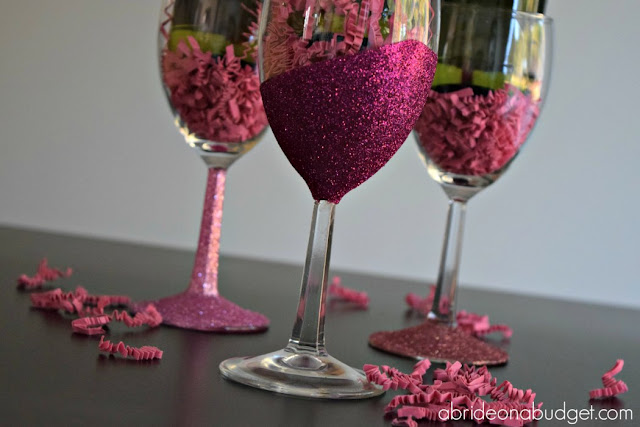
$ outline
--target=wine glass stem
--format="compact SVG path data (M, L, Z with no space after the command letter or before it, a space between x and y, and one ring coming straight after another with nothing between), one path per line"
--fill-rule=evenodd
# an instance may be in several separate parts
M302 280L299 304L296 319L289 342L287 347L296 350L303 350L321 354L325 353L324 342L324 330L325 308L332 234L334 218L335 204L323 200L315 202L305 265Z
M218 296L218 274L220 233L222 220L226 172L225 168L209 168L198 245L190 282L187 292L214 297Z
M451 326L455 326L456 322L456 296L458 280L458 274L462 243L466 205L466 201L450 199L449 204L447 223L435 293L432 307L428 317L445 323ZM448 297L448 303L443 303L444 297Z

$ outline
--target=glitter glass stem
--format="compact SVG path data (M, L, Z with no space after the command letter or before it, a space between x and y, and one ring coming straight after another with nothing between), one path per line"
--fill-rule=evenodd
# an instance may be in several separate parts
M189 284L182 292L153 300L137 301L130 306L133 311L142 311L152 302L162 317L163 323L177 327L203 331L227 333L244 333L265 331L270 321L262 314L245 309L221 296L218 289L218 275L220 240L226 175L228 167L253 147L265 133L267 122L259 90L259 80L253 55L260 3L249 0L213 2L209 0L163 0L159 25L158 50L160 70L164 90L174 115L174 120L188 145L198 153L209 169L197 250Z
M218 282L219 248L223 209L225 184L226 180L226 168L209 168L198 245L193 270L187 292L209 296L218 296Z
M371 346L390 353L415 358L426 358L432 361L495 365L508 362L508 354L503 349L477 338L456 311L458 277L466 202L501 177L518 155L534 127L547 92L551 67L552 20L544 15L504 9L485 5L472 5L449 1L443 3L437 70L428 99L415 127L420 153L430 177L440 185L449 199L449 212L438 277L428 319L421 324L399 330L374 332L368 339Z
M445 323L450 326L455 326L456 320L456 297L458 281L458 276L462 244L466 206L466 201L452 198L449 202L448 216L441 256L439 271L432 307L428 317ZM440 304L444 295L448 298L448 305Z
M295 321L288 347L299 350L303 349L321 353L325 353L324 344L324 326L326 298L332 234L334 220L335 204L327 201L315 201L306 258L302 280L299 303Z

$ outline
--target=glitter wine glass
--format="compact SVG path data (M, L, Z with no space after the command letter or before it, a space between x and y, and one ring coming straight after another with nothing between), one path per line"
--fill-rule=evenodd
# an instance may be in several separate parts
M270 125L281 148L292 165L306 182L315 201L297 314L289 342L284 349L259 356L226 360L219 366L223 376L244 384L281 393L309 397L342 399L371 397L383 393L380 388L369 383L363 373L330 356L325 349L324 328L328 268L335 206L344 195L364 182L386 164L408 136L424 105L435 69L436 56L432 49L437 45L439 2L431 0L286 0L274 1L266 0L264 4L259 33L259 51L263 101Z
M160 67L164 88L175 118L175 122L189 146L196 150L209 169L198 246L190 282L186 290L182 293L157 300L141 302L134 305L134 310L139 310L152 302L161 314L165 324L189 329L223 332L253 332L265 330L270 321L261 314L244 309L220 296L218 289L218 272L219 244L226 174L228 167L254 146L265 133L267 122L259 90L259 77L256 69L257 27L260 5L254 0L165 0L162 6L159 40Z
M375 332L368 340L372 346L392 353L435 361L456 361L477 364L501 364L508 360L507 353L456 328L456 293L466 201L501 177L519 152L534 126L546 94L551 64L552 20L542 15L492 8L477 7L444 3L442 7L442 26L437 71L428 100L415 128L419 149L431 177L440 184L449 199L449 211L438 277L432 304L427 321L420 325L398 331Z

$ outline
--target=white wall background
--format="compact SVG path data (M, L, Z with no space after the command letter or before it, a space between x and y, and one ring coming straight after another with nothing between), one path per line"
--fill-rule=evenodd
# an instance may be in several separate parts
M23 0L3 3L0 15L0 223L192 249L196 243L206 170L200 160L188 149L175 129L162 94L156 68L156 34L159 0ZM640 238L638 190L640 186L640 140L638 131L640 86L637 82L640 0L551 0L547 12L556 19L556 46L552 88L541 120L524 153L503 179L470 202L461 273L463 283L511 291L640 307ZM345 198L337 211L332 267L428 280L436 276L446 212L446 198L422 167L411 139L378 175ZM312 204L310 194L270 136L230 170L222 247L223 253L303 263Z

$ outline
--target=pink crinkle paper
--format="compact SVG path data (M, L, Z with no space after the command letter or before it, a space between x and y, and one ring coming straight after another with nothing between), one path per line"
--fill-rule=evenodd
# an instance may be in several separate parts
M426 358L416 364L411 374L405 374L395 368L387 366L364 365L363 369L368 380L381 386L386 390L406 390L409 394L395 396L385 408L385 413L396 412L392 425L418 426L416 420L443 421L451 420L451 408L462 411L470 417L469 411L474 411L473 416L476 423L487 422L509 426L520 426L532 422L534 417L533 410L541 407L542 403L534 403L536 394L529 389L525 390L515 388L508 380L498 384L497 379L493 378L486 366L480 368L463 365L459 362L445 364L447 368L435 370L432 383L425 382L423 376L431 364ZM491 409L494 414L503 409L505 416L491 419L486 417Z
M613 397L628 391L628 386L623 381L615 379L614 377L621 372L624 365L624 360L618 359L612 368L603 375L602 378L603 388L591 390L589 394L591 399L604 398Z
M41 287L44 283L53 281L62 278L70 277L73 271L70 267L63 271L63 270L48 267L48 263L47 258L43 258L38 266L37 273L32 277L23 274L17 279L18 287L23 287L26 289L33 289Z
M532 129L539 114L539 101L535 101L515 87L507 85L505 89L492 90L485 95L474 95L473 89L465 88L454 92L442 93L432 90L422 113L415 127L419 137L419 141L429 157L441 170L458 174L479 176L494 172L506 165L516 155Z
M368 308L369 301L369 297L367 293L363 291L358 291L341 285L341 279L339 276L335 276L330 284L328 292L332 297L336 298L353 303L364 309Z
M176 51L165 50L162 60L163 79L168 91L171 103L191 132L203 139L216 142L244 142L256 136L267 126L267 119L263 109L259 87L260 83L255 68L248 64L242 64L241 59L234 54L234 45L227 46L225 54L221 57L215 57L209 52L203 52L195 38L190 35L187 40L179 43Z
M272 3L270 11L271 15L266 32L264 52L264 74L267 79L299 67L338 57L355 54L366 48L376 48L392 43L395 12L388 9L384 0L336 0L332 3L324 0L315 3L302 0L284 0L277 3ZM320 39L314 36L312 24L299 27L299 23L314 7L316 11L325 10L327 22L331 24L331 32L325 32ZM415 29L408 29L407 39L420 39ZM433 19L435 14L430 4L429 19ZM382 29L381 22L386 28Z
M39 308L53 310L63 310L69 313L75 313L81 316L104 314L104 309L109 306L126 305L131 301L129 297L118 295L90 295L84 287L78 286L75 291L68 292L64 292L59 288L45 292L34 293L30 295L32 306Z
M118 321L131 328L147 325L153 328L159 326L162 322L162 317L153 304L149 304L144 311L140 311L132 317L125 311L114 310L111 314L103 314L96 316L88 316L79 318L72 321L72 328L74 332L89 335L104 334L105 330L100 327L114 321Z
M267 28L267 36L265 40L265 62L264 66L265 76L269 78L301 66L307 65L325 60L356 53L361 50L366 36L371 47L378 47L391 42L391 36L384 37L380 25L384 7L384 0L338 0L334 2L334 18L340 16L344 18L342 28L333 28L330 40L314 40L312 35L313 25L303 26L303 32L300 37L295 26L296 16L303 16L309 3L302 0L286 0L272 6L271 19ZM320 7L324 7L329 11L332 5L327 2L320 2Z
M504 338L510 338L513 333L512 329L508 326L503 324L491 324L488 315L481 315L474 313L461 310L456 314L456 320L458 328L476 337L481 338L492 333L498 332L502 334ZM434 301L435 291L435 286L431 285L429 296L423 298L413 293L406 294L405 300L408 306L412 309L426 315L430 310ZM449 307L449 299L444 295L440 301L440 311L447 314Z
M116 344L104 339L103 335L98 345L100 351L113 354L119 354L126 358L128 357L137 360L143 360L162 359L163 351L156 347L152 346L133 347L126 345L121 341Z
M127 305L130 301L130 297L119 295L91 295L83 286L78 286L75 291L65 292L59 288L44 292L38 292L30 294L32 307L49 310L62 310L67 313L76 314L79 318L72 320L71 325L74 332L87 335L98 335L107 332L101 327L113 321L118 321L129 327L135 327L146 325L153 328L159 326L162 322L162 317L153 305L149 304L144 311L140 311L132 317L128 312L115 310L110 313L105 313L105 307ZM130 347L121 342L114 345L102 337L99 346L100 350L113 353L119 353L126 357L131 357L137 360L160 359L162 355L162 351L155 347L145 346L140 348ZM59 270L48 268L46 259L42 259L38 269L38 273L35 277L39 280L47 281L71 275L70 268L66 273Z

